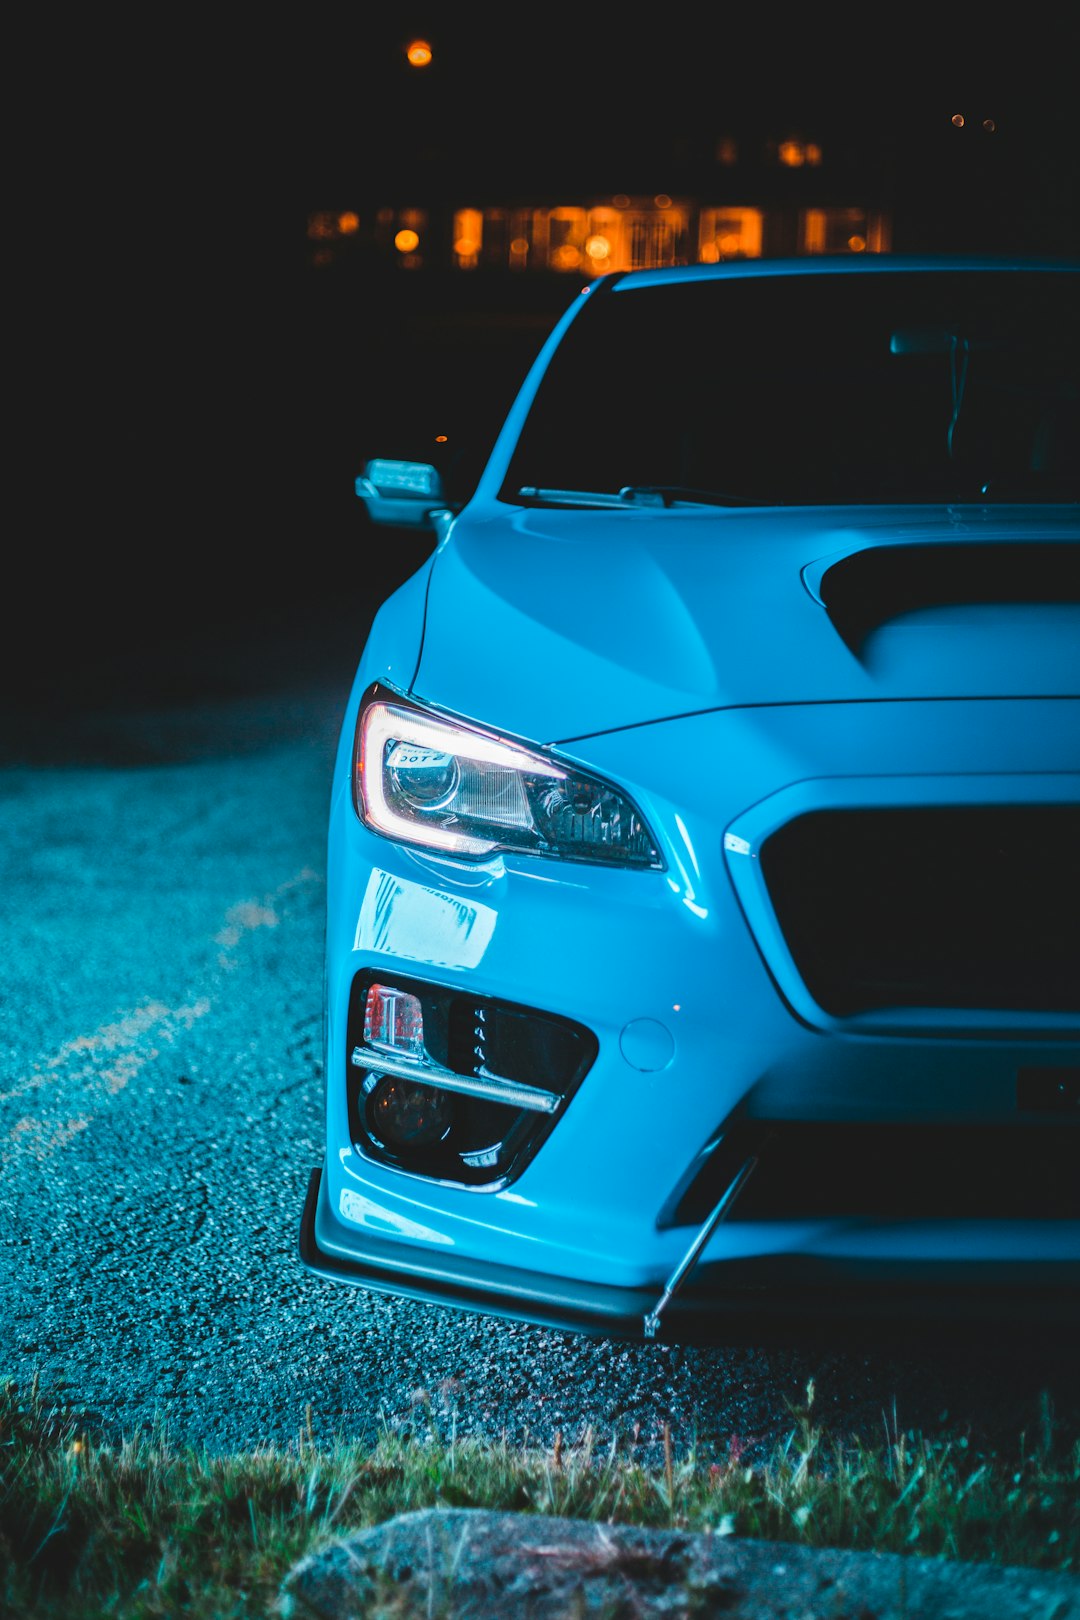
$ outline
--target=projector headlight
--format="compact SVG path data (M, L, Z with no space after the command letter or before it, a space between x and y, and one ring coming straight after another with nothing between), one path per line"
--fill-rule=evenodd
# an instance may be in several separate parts
M361 704L354 760L354 793L357 812L366 825L386 836L460 857L485 857L500 849L602 864L663 869L656 840L635 805L614 786L550 756L437 715L373 687Z

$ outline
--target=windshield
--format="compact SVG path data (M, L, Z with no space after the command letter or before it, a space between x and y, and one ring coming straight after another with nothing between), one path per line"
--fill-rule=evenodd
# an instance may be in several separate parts
M500 493L504 499L573 504L576 493L673 492L665 501L712 497L721 505L962 501L1074 501L1080 495L1078 272L1064 267L1044 271L1006 270L785 274L635 287L632 283L602 283L567 330L540 385Z

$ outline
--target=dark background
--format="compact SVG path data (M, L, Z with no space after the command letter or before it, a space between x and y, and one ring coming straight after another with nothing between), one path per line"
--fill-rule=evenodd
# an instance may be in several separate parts
M8 295L15 359L2 675L7 703L89 701L147 678L146 654L232 626L267 635L324 606L377 601L422 555L368 531L351 481L393 423L486 412L496 422L543 333L577 290L577 277L500 279L375 272L314 274L304 229L311 212L413 194L488 197L534 191L694 190L716 134L732 130L748 148L796 132L821 143L837 189L873 194L894 208L894 251L980 250L1080 257L1076 32L1063 7L940 16L870 10L805 13L666 7L623 15L617 8L446 6L244 11L220 19L169 10L57 21L12 58L25 100L15 159L16 289ZM404 45L417 34L432 41L436 60L421 72L405 65Z

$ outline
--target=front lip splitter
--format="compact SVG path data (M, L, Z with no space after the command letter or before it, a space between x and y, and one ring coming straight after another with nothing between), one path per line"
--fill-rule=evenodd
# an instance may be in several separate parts
M331 1209L322 1166L311 1170L300 1228L299 1257L310 1273L362 1288L602 1338L707 1345L834 1342L839 1324L850 1337L893 1345L907 1337L938 1344L957 1338L986 1346L989 1328L994 1345L1029 1342L1035 1330L1055 1335L1064 1353L1080 1352L1080 1262L1070 1259L1020 1264L875 1262L870 1273L853 1276L850 1261L839 1266L820 1256L779 1255L727 1262L707 1261L691 1250L667 1282L677 1284L664 1301L665 1285L631 1288L558 1277L458 1255L434 1255L401 1242L344 1227ZM716 1223L715 1209L704 1226Z

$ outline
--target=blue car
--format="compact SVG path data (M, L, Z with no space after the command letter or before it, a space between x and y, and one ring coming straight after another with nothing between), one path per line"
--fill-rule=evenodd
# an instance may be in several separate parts
M336 751L327 839L325 1158L311 1173L299 1251L310 1272L363 1288L610 1338L717 1344L838 1321L1080 1322L1080 264L883 255L734 262L607 274L582 288L539 350L472 491L455 501L435 462L368 460L356 488L372 525L431 535L431 556L380 607L360 656Z

